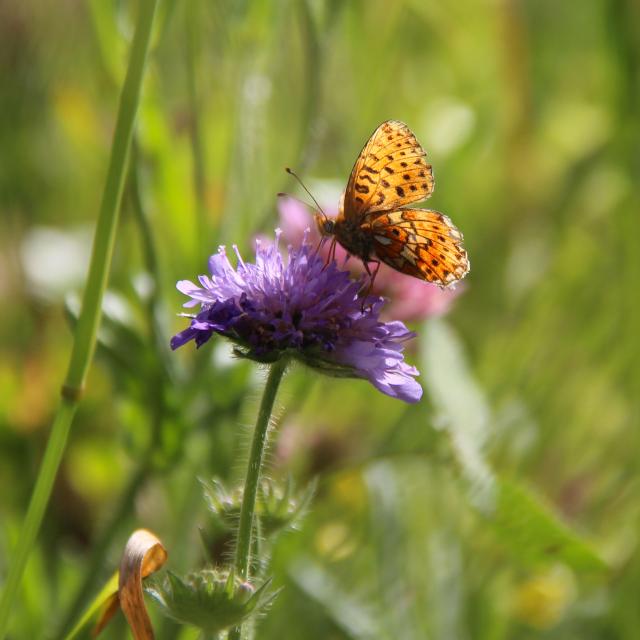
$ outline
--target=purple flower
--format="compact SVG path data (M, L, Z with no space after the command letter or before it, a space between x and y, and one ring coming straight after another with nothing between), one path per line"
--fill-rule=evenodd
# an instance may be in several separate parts
M421 399L422 389L414 378L419 372L404 362L404 343L415 335L401 322L380 322L379 315L384 299L370 296L364 302L358 295L362 283L351 280L349 272L340 270L334 261L327 265L306 240L300 248L289 247L287 261L283 260L278 248L280 230L276 230L276 244L257 242L255 263L245 263L234 245L238 265L234 270L223 247L209 259L210 276L199 276L200 286L185 280L177 282L177 288L191 298L184 307L200 306L199 314L191 316L191 325L171 339L171 348L175 349L194 339L198 348L216 333L232 339L240 356L267 363L289 356L333 376L365 378L386 395L414 403Z

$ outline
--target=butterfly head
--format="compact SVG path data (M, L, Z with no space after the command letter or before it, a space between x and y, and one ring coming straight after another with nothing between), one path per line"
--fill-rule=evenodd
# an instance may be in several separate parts
M335 234L335 221L329 218L325 215L321 213L315 213L314 218L317 228L322 237L329 236Z

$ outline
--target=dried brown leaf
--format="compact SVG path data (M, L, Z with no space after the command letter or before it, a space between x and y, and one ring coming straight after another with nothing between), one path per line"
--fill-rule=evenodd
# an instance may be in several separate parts
M135 640L154 640L154 634L144 601L142 587L142 580L162 567L167 560L167 551L154 533L144 529L139 529L134 532L128 540L124 550L120 565L118 593L113 595L106 603L101 616L92 634L94 638L98 635L117 611L121 607L130 627Z

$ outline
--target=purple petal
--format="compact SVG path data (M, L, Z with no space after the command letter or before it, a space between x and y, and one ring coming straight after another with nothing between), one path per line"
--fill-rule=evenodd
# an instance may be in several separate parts
M178 281L177 288L191 299L184 304L188 307L200 305L200 311L187 328L172 339L171 346L174 350L193 339L198 347L207 342L214 333L221 334L244 346L248 357L276 359L283 352L297 354L306 362L318 363L318 352L329 366L323 368L330 370L338 365L369 381L383 393L407 402L418 402L423 391L414 378L419 372L404 362L403 351L405 342L415 336L402 322L380 322L379 315L384 303L383 299L372 297L364 301L358 295L362 283L351 280L349 272L339 269L334 260L328 265L306 241L300 248L288 248L288 259L284 260L278 248L279 230L274 243L256 243L256 257L254 262L244 262L237 248L233 247L237 263L236 269L232 266L223 247L208 260L211 276L199 275L199 286L188 280Z

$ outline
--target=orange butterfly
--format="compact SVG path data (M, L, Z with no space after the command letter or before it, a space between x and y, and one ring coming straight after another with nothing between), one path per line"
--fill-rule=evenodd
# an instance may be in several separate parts
M470 267L466 251L462 245L463 236L446 215L433 210L403 207L414 202L425 200L433 193L434 183L431 166L426 160L426 153L408 127L402 122L390 120L383 123L376 129L357 158L339 205L338 216L333 220L317 213L314 218L322 236L332 236L332 250L337 240L350 254L360 257L373 283L381 261L401 272L445 287L462 279L468 272ZM368 262L378 264L375 273L371 274Z

